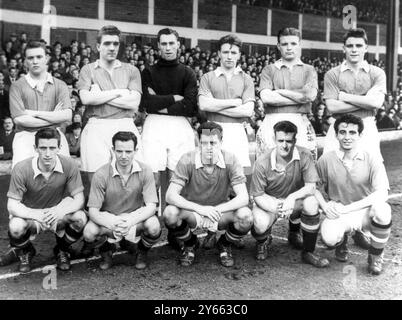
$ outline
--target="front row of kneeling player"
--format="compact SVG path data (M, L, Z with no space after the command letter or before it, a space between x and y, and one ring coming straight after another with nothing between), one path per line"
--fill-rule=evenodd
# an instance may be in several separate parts
M182 156L171 179L166 198L168 205L163 213L164 222L168 230L168 242L181 251L179 259L182 266L189 266L194 262L196 250L199 246L198 237L193 233L196 228L207 228L212 231L225 230L218 242L221 264L227 267L234 266L231 247L239 243L249 231L256 240L256 260L267 259L273 223L286 216L289 220L288 242L294 247L302 250L302 260L316 267L326 267L330 262L314 253L317 237L320 227L322 240L330 248L335 248L335 259L345 262L348 258L347 236L351 231L366 230L371 231L371 243L368 253L368 271L378 275L382 270L382 253L390 234L391 210L386 201L389 187L384 165L381 160L360 149L358 142L364 126L360 118L347 114L335 121L335 131L340 144L340 149L323 155L316 165L309 151L296 145L297 126L288 121L278 122L274 127L276 146L257 159L252 175L250 195L255 201L250 211L245 175L242 168L235 156L221 149L222 128L214 122L203 123L198 129L199 145L197 149ZM158 200L152 171L148 166L134 159L137 142L135 135L129 132L118 132L113 138L114 159L96 172L92 181L87 205L89 209L87 215L83 212L84 202L83 188L78 168L71 159L58 155L60 136L55 129L42 129L36 134L35 145L38 155L16 165L12 173L8 197L10 250L0 258L0 266L19 261L19 270L27 273L31 268L30 263L36 251L30 241L42 230L50 229L55 233L57 245L54 250L58 267L64 271L70 268L70 248L73 243L84 237L83 255L88 256L98 247L102 258L99 268L108 269L113 265L112 254L118 241L123 248L136 255L136 269L147 267L147 252L161 237L161 225L155 213ZM211 243L215 233L209 232L205 243ZM326 217L320 224L320 207Z

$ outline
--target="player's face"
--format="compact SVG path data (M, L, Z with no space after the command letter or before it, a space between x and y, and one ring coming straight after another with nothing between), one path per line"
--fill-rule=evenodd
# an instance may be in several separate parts
M162 34L158 43L158 47L161 53L161 55L162 59L170 61L175 60L177 57L177 52L180 45L179 41L178 40L174 34Z
M215 164L218 160L218 156L221 150L221 140L217 134L211 134L207 133L209 134L202 134L201 137L200 141L201 155L203 164Z
M294 133L288 133L280 131L277 131L275 135L275 140L277 151L278 154L283 158L285 158L292 157L295 146L296 141Z
M221 46L220 52L219 50L218 54L221 62L221 66L225 68L226 69L231 69L236 67L237 62L240 58L240 49L238 46L229 44L230 43L226 43Z
M358 131L358 125L349 123L349 124L345 123L341 122L343 123L340 123L338 129L337 138L339 142L341 150L345 151L354 149L356 146L360 138L360 135Z
M120 44L118 35L103 35L101 39L101 42L97 44L97 48L99 52L100 59L107 62L113 62L117 57L117 56Z
M121 141L117 140L113 149L116 159L118 165L123 168L131 167L135 154L134 142L132 140L126 141Z
M282 36L280 37L280 41L277 46L279 51L280 51L282 59L290 61L297 59L300 57L301 51L300 40L298 36L288 35L290 36Z
M351 37L346 40L346 41L344 45L344 51L346 59L348 62L354 64L362 62L364 60L364 56L367 51L367 45L364 40L363 38L357 38Z
M54 167L56 160L57 155L59 151L59 148L57 139L39 139L37 148L36 146L35 148L37 153L38 153L39 157L39 161L40 167L44 167L49 169Z
M28 70L31 74L35 75L39 75L45 72L47 72L47 59L46 54L43 48L34 48L30 49L26 49L26 56L25 63Z

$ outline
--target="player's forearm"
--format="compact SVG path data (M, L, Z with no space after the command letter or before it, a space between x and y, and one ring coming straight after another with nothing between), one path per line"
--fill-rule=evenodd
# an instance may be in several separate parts
M222 213L232 211L234 211L240 208L244 207L248 205L248 197L247 193L237 194L234 198L227 202L220 204L214 207L218 210L218 211Z
M104 227L108 229L112 230L114 229L115 219L115 215L106 211L100 211L99 209L90 207L88 213L90 220L96 224Z
M258 206L259 207L265 211L273 213L276 213L277 211L279 201L280 200L276 198L267 194L263 194L263 195L255 197L254 200L255 202Z
M269 106L279 107L284 106L295 105L300 104L276 92L271 90L265 89L260 92L260 97L263 103L268 105Z
M251 117L253 112L253 102L248 102L250 103L247 103L237 107L225 109L226 110L222 110L218 113L228 116L235 118L250 117Z
M7 207L8 211L12 216L24 219L28 219L37 220L38 214L42 214L43 210L41 209L33 209L26 206L20 202L14 201L9 199L8 202Z
M15 118L14 119L14 123L18 126L22 126L26 128L39 128L48 126L52 125L52 123L48 121L33 117L34 116L28 115L22 115Z
M340 92L339 96L339 100L346 102L367 110L371 110L380 108L383 103L385 97L381 94L361 95L356 95L343 92Z
M199 96L199 107L201 111L214 112L218 112L226 109L235 107L238 103L237 99L216 99L212 97Z
M305 90L307 89L299 90L293 90L281 89L275 91L284 97L292 100L298 103L303 104L308 102L312 102L315 98L317 94L317 90L315 89Z
M156 203L146 203L146 205L130 213L130 216L132 216L132 221L133 225L144 222L145 221L154 215L155 215L156 207Z
M345 206L345 211L354 211L366 208L371 206L377 203L385 202L387 200L387 196L388 192L384 190L385 191L381 191L379 190L372 193L368 196L358 201L357 201Z
M141 94L137 92L133 92L129 94L115 99L107 103L121 109L132 110L136 112L138 111L138 108L141 101Z
M334 99L327 99L326 101L326 105L328 109L332 114L336 114L349 113L354 111L361 110L358 107L346 102Z
M72 110L70 109L63 109L65 110L51 111L39 111L35 112L35 118L41 119L53 124L57 124L71 121L72 115Z
M120 93L116 90L106 90L102 91L100 90L90 91L86 90L82 90L81 89L80 94L81 101L83 105L89 105L93 106L102 105L111 101L116 98L120 97Z
M301 199L307 198L306 197L314 195L316 189L315 184L309 183L307 184L306 182L306 185L298 190L288 195L290 196L287 197L292 197L296 200Z
M314 193L314 195L319 204L319 205L323 210L326 206L327 202L324 198L324 197L321 192L317 189L316 189Z
M57 206L56 204L56 209L64 215L70 214L82 209L84 206L84 196L82 192L77 194L73 197L67 197L62 200Z
M168 191L166 195L166 202L179 208L182 209L190 211L198 211L200 205L197 204L193 202L187 200L179 194L171 192Z

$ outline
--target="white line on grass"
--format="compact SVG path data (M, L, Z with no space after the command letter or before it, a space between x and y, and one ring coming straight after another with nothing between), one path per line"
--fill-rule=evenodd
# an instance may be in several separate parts
M50 264L52 265L47 265L43 267L36 268L26 273L17 272L0 275L0 280L4 280L22 275L26 275L31 273L42 272L47 269L48 270L54 268L56 268L56 264ZM71 261L71 265L82 263L88 261L99 259L99 256L95 256L87 259L76 259ZM383 261L394 263L398 265L402 265L402 260L398 259L395 257L392 259L388 258L384 258ZM169 243L165 240L153 246L155 248L164 246ZM287 238L282 237L273 235L273 238L279 240L287 242ZM353 251L348 251L354 255L363 256L364 254L359 252ZM118 251L113 254L114 256L124 254L128 251ZM206 236L206 232L201 234L197 234L198 238L203 238ZM318 245L317 248L327 248L324 246Z

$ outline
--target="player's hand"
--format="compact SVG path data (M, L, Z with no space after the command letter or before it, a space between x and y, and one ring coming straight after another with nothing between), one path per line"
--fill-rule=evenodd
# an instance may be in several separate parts
M63 102L59 102L55 107L54 111L59 111L63 109Z
M130 94L130 91L127 89L114 89L115 91L119 96L120 97L125 96Z
M46 211L44 215L44 219L43 219L46 225L47 224L48 226L52 226L51 225L59 220L63 219L64 215L64 214L55 207L53 207Z
M97 84L92 84L90 88L90 91L93 92L100 92L101 90L100 86Z
M331 202L326 203L326 205L322 208L325 214L328 219L337 219L339 216L339 214L336 208L337 204L337 203L333 201L329 201Z
M125 236L127 235L129 231L132 226L131 220L127 218L123 220L117 224L115 230L116 234L120 234L121 236Z
M185 98L183 96L179 95L173 95L175 102L178 102L183 100Z
M148 93L151 95L156 95L155 91L150 87L148 87Z
M38 112L34 110L25 110L24 114L25 113L27 115L29 115L33 117L37 117L36 116Z
M200 207L196 212L201 215L207 217L211 220L217 222L221 219L222 214L214 207L212 206L200 206Z
M242 99L238 98L235 98L234 101L234 107L237 107L242 105L243 103Z
M279 211L280 212L289 212L290 210L290 215L293 212L295 204L296 199L293 197L292 196L288 196L283 202L282 207Z

